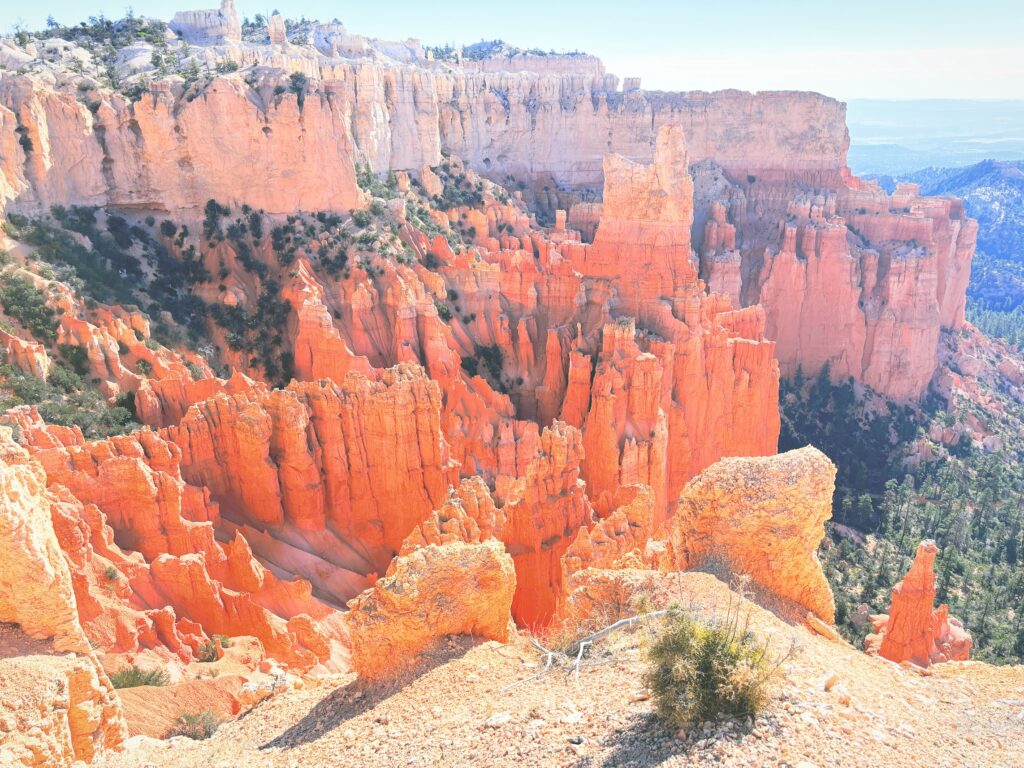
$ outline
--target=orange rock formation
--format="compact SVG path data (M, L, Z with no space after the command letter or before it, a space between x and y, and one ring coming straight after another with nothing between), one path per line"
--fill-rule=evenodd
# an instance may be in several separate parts
M921 543L918 547L914 561L905 577L892 589L892 605L889 613L871 617L874 632L865 639L865 649L895 662L909 661L919 666L926 667L933 663L968 660L973 639L959 620L948 615L948 606L944 605L934 608L936 590L933 564L939 549L934 542L929 540Z
M835 610L832 593L815 554L824 534L824 523L830 516L836 468L824 454L811 446L771 457L761 458L729 458L717 462L688 483L681 494L674 518L669 521L673 567L684 570L717 563L736 574L746 574L756 586L832 624Z
M417 656L446 635L467 634L486 639L506 641L511 629L510 609L516 582L511 559L502 546L493 540L479 544L454 543L427 546L396 558L386 576L349 603L350 612L344 616L351 644L353 667L361 677L372 680L396 675L414 663Z
M99 750L117 747L127 735L121 706L80 625L72 579L51 521L44 471L23 449L13 442L10 428L0 428L0 621L15 624L24 635L41 640L52 639L52 646L34 655L15 653L8 659L8 648L0 656L0 683L5 691L4 712L6 723L0 750L0 758L28 766L67 765L76 760L89 762ZM47 654L56 652L66 653L55 659Z

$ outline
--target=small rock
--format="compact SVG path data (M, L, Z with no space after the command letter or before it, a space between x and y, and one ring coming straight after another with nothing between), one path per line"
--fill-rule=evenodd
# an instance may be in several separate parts
M586 739L581 735L571 735L568 739L571 744L578 745L582 745Z
M490 728L499 728L511 721L512 715L508 712L501 712L492 716L485 721L484 726Z
M651 692L647 689L641 689L634 692L630 697L630 702L637 702L649 700L651 696Z
M684 740L687 738L687 732L684 728L680 728L677 732L676 737L677 739Z
M823 687L826 692L830 692L840 681L840 676L834 672L830 672L825 678L823 682Z

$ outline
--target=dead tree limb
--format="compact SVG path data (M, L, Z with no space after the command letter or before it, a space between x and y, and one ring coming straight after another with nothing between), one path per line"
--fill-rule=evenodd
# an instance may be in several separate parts
M660 610L621 619L581 639L575 645L577 652L573 664L574 676L578 678L582 660L587 648L605 636L620 629L629 628L638 623L644 622L667 614L669 610ZM531 638L531 644L545 656L545 664L541 671L525 679L512 684L501 690L503 693L538 679L546 674L553 666L555 659L559 656L571 660L569 653L549 650L542 645L535 638Z
M580 640L574 666L574 676L578 678L582 659L586 649L599 639L610 633L619 629L632 627L635 623L642 622L667 614L668 610L661 610L621 619L606 627Z

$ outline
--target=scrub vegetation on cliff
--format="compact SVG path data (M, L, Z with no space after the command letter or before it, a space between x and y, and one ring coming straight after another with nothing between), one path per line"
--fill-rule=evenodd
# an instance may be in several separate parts
M780 397L783 420L780 450L809 443L822 447L839 468L830 535L823 546L822 559L836 599L836 623L852 642L858 642L866 631L868 615L886 611L891 587L909 567L919 540L934 539L939 546L937 597L972 630L977 658L1000 663L1024 663L1024 511L1024 459L1016 435L1024 424L1024 405L1014 398L1000 375L990 368L985 390L1001 404L999 417L964 396L954 396L951 403L933 396L917 409L893 403L852 382L834 384L823 375L810 382L785 382Z

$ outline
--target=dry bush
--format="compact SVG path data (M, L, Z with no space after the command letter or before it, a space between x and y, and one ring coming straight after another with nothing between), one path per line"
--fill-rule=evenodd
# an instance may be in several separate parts
M750 612L742 612L738 605L731 606L725 617L702 621L693 613L673 604L665 617L662 629L657 633L648 650L649 665L645 679L662 717L673 724L684 725L727 717L741 718L756 715L768 701L772 684L782 664L792 654L792 649L780 656L772 655L768 645L750 630Z
M219 718L210 710L197 713L183 713L179 715L171 729L166 733L164 738L169 738L177 736L184 736L196 740L204 740L210 738L216 731L220 723Z
M133 664L109 675L112 684L115 689L129 688L143 686L166 686L171 682L167 673L161 670L143 670Z

